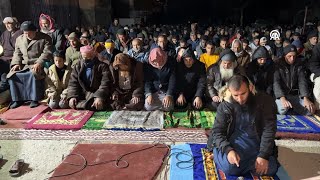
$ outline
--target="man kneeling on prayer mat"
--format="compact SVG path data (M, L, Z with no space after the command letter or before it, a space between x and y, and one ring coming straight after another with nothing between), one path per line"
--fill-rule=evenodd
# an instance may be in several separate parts
M111 75L109 70L108 65L98 60L94 51L93 47L88 45L80 48L81 58L75 65L72 71L68 87L68 94L69 106L74 109L100 110L106 109L107 101L110 95L110 91Z
M248 173L252 173L254 175L263 175L274 176L278 170L279 164L277 160L277 148L275 144L275 136L277 128L277 118L276 120L277 107L272 97L262 92L254 93L254 88L252 84L250 84L247 77L240 75L233 75L226 85L231 96L229 102L225 101L221 102L218 107L214 125L213 126L212 133L208 140L208 149L213 151L213 155L214 161L226 175L242 176Z
M43 68L46 61L52 60L52 45L50 36L40 32L36 32L36 28L34 24L30 21L26 21L21 24L21 29L24 33L16 39L15 49L12 60L11 65L11 69L7 76L10 86L10 90L12 101L10 108L16 108L23 104L23 102L27 101L31 101L30 107L33 108L38 106L40 101L44 98L45 87L44 86L45 73Z
M204 95L206 87L206 77L205 66L202 62L198 61L194 55L193 51L187 49L182 56L182 62L177 65L177 69L176 73L177 77L177 83L176 104L177 108L183 109L187 107L189 103L196 109L202 109L204 102L203 104Z
M116 55L114 61L111 66L112 66L112 72L114 81L113 86L113 90L112 99L113 103L111 105L112 109L116 110L120 110L124 109L129 110L141 110L144 105L144 94L143 71L143 65L141 62L137 61L128 55L121 53Z
M55 51L53 55L54 57L54 64L50 66L47 78L48 89L47 87L46 93L48 98L48 104L51 109L56 109L60 107L60 108L64 109L68 108L67 94L68 90L68 85L71 73L71 67L64 64L65 62L65 54L61 51Z
M152 49L149 56L149 64L144 64L144 80L145 98L146 96L145 103L145 109L148 111L159 110L166 111L170 111L174 109L174 104L173 97L175 93L176 78L175 69L176 64L174 59L170 58L165 51L158 47Z

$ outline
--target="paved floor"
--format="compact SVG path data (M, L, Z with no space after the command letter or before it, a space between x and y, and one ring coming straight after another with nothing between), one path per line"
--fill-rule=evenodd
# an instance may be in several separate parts
M43 180L51 176L48 173L56 167L61 161L62 157L68 154L72 149L76 143L76 141L62 140L64 141L52 140L0 140L0 145L1 147L0 152L4 157L4 163L0 164L0 179L3 180L19 179L24 180ZM293 180L307 179L312 177L316 180L320 180L320 142L312 141L277 140L277 143L279 147L279 160L285 168L292 179ZM11 178L8 172L15 160L20 158L23 158L28 165L27 170L20 178ZM95 141L92 143L105 143L102 141ZM157 179L163 179L164 170L162 174L162 177Z

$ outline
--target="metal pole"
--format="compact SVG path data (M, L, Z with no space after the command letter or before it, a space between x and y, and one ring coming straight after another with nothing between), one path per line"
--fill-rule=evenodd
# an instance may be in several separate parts
M303 30L302 34L306 33L305 32L305 28L307 16L308 6L305 6L305 12L304 19Z

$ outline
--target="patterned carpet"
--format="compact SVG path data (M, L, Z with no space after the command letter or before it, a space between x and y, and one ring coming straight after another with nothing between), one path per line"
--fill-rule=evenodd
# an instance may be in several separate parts
M102 130L98 130L94 131L86 130L73 131L55 130L54 131L48 130L34 130L12 129L0 129L0 139L3 140L13 140L11 139L22 140L26 139L33 140L46 140L44 139L53 140L102 140L112 142L138 142L136 143L145 142L150 142L148 143L157 142L175 142L198 143L207 143L207 138L204 130L179 130L153 131L147 131L143 132L137 131L124 131Z

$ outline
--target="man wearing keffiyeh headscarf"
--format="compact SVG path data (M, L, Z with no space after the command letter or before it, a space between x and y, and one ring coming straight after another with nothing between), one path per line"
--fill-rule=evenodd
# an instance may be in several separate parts
M57 29L55 29L54 25L54 21L50 16L45 14L41 14L39 18L39 21L40 31L44 33L49 35L52 39L53 48L52 52L55 52L55 50L63 50L66 48L64 47L63 46L63 33L61 30Z
M173 110L174 106L173 99L176 81L175 70L175 60L169 60L167 54L160 48L158 47L151 50L149 57L149 64L145 64L144 68L145 88L145 94L146 100L145 105L145 109L149 111L154 110L161 110L168 111Z
M74 66L71 75L69 82L68 89L68 93L67 98L69 102L69 106L74 109L78 109L101 110L106 109L107 101L109 100L111 81L111 75L109 70L108 65L98 60L98 59L95 55L94 48L88 45L80 48L81 58Z

